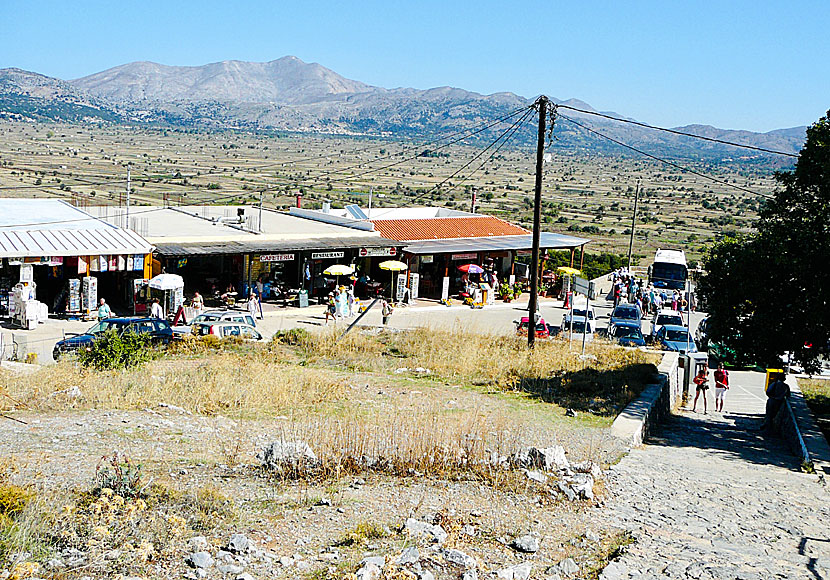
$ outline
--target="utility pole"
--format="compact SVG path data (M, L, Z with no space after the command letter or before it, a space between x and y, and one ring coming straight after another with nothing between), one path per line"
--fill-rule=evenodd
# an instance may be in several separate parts
M262 215L263 203L264 191L260 191L259 210L259 219L258 230L261 234L263 232L262 221Z
M476 203L477 197L475 188L473 187L471 190L471 213L476 213Z
M131 178L131 165L132 164L128 163L127 168L127 180L126 203L126 224L125 228L130 230L130 222L129 218L130 202Z
M373 187L370 187L369 197L368 206L368 214L366 218L371 219L372 202L373 196Z
M538 287L540 252L541 204L542 178L548 98L542 94L537 100L539 118L538 127L535 191L534 214L530 296L528 310L528 348L533 348L535 344L536 332L536 314L538 302Z
M634 233L636 222L637 209L640 186L640 179L638 178L636 185L634 207L633 211L628 254L628 271L630 275L631 269L632 251L633 245Z

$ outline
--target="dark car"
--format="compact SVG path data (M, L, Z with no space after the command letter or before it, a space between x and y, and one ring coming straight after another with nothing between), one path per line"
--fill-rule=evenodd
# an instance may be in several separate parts
M624 346L646 346L646 342L641 329L639 321L621 321L609 327L608 335L610 339L615 341Z
M118 333L133 332L140 334L149 334L152 342L156 344L168 344L173 338L173 331L171 325L165 320L148 317L115 317L102 320L91 327L83 334L69 336L57 342L53 350L53 358L57 361L62 354L79 350L88 346L99 336L111 329L115 329Z
M609 323L609 328L620 323L636 323L641 328L642 313L638 305L632 304L620 304L612 311Z

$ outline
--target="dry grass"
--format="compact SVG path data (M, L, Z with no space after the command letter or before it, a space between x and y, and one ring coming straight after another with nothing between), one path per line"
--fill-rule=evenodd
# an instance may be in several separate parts
M799 379L798 383L808 405L815 416L819 426L827 439L830 440L830 381L818 379Z
M288 366L258 357L219 352L196 358L170 358L155 361L142 367L120 371L97 371L87 370L71 362L62 362L24 377L13 375L6 376L6 403L16 402L16 407L43 410L65 409L69 406L81 409L92 408L141 409L161 403L182 407L193 412L210 415L220 413L240 416L277 413L340 398L343 393L342 383L330 373L296 366Z

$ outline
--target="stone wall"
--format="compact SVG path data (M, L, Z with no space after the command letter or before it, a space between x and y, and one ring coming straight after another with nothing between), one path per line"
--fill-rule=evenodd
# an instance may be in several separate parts
M638 398L631 402L616 419L612 425L611 431L612 435L624 441L631 446L641 445L654 427L662 421L666 420L673 410L677 408L682 401L682 382L678 376L679 360L678 353L666 352L658 369L658 373L653 384L647 385Z

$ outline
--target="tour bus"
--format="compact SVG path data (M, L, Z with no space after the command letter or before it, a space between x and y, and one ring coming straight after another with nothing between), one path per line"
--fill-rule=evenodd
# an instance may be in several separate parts
M674 290L684 290L688 276L687 266L684 252L681 250L670 250L658 249L655 255L654 263L649 268L649 280L655 288L662 288Z

